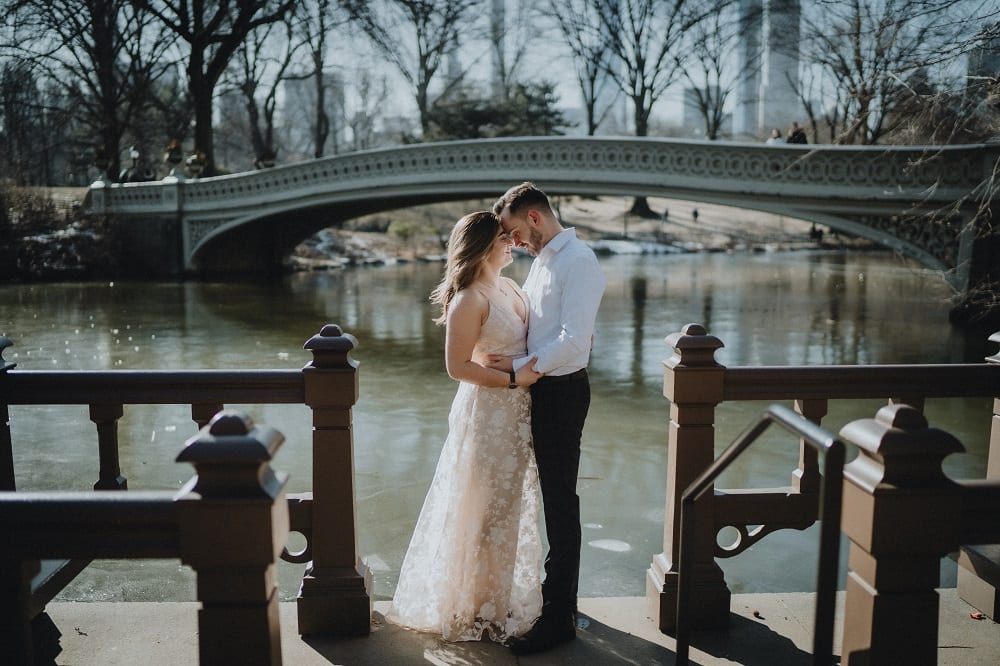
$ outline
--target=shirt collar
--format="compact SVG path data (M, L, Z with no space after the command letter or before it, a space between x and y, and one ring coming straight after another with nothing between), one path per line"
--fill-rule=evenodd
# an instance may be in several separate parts
M544 255L553 255L559 252L567 243L576 238L575 228L566 228L551 239L544 247L541 254Z

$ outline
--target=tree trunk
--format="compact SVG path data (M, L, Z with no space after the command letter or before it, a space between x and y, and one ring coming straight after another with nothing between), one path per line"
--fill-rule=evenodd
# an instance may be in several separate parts
M635 135L641 137L648 136L648 127L649 109L643 108L642 103L644 96L637 98L633 97L633 102L635 107L634 118L636 126ZM659 216L651 210L646 197L636 197L630 210L629 214L635 215L644 219L657 219Z
M329 133L329 118L325 108L326 102L326 98L325 81L322 68L323 64L321 56L319 57L314 57L315 75L316 99L316 114L314 140L315 141L314 152L314 157L319 158L323 157L325 146Z
M201 175L206 176L216 175L216 166L214 156L214 143L212 123L214 82L209 80L204 73L204 54L197 44L193 43L187 70L188 76L189 93L194 107L194 153L202 152L205 157L205 165Z
M646 197L636 197L633 202L633 204L628 213L628 214L637 216L644 219L660 219L661 216L652 210L649 205Z

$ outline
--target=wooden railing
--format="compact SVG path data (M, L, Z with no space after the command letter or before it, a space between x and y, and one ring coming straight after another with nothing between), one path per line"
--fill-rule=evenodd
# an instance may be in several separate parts
M8 405L89 405L90 417L96 426L99 452L99 469L95 490L125 490L129 486L119 460L118 422L128 404L190 404L192 418L201 428L227 404L299 403L312 409L312 492L287 497L292 531L303 534L307 546L298 553L282 552L282 560L309 564L297 598L299 633L321 635L360 635L369 633L372 604L370 572L358 556L354 488L352 409L358 398L358 363L349 357L357 340L334 325L327 325L303 345L314 357L302 370L234 370L48 371L22 370L2 360L2 351L12 343L0 337L0 492L17 490ZM79 558L45 566L34 581L30 608L35 614L87 565L88 560Z
M287 538L289 528L288 505L283 492L288 475L274 472L269 464L285 438L274 429L253 424L249 417L222 411L194 437L188 440L176 461L192 463L197 474L178 493L153 491L120 493L70 492L0 492L0 531L6 539L0 557L0 651L7 663L33 664L47 645L36 651L31 618L24 608L31 595L30 584L43 558L110 559L177 558L194 569L198 577L197 593L201 606L198 615L200 661L204 664L281 664L281 649L275 564Z
M826 415L830 399L885 398L893 408L905 403L920 418L926 398L986 396L994 398L989 477L994 477L1000 452L1000 354L980 364L940 365L765 367L726 368L715 361L714 354L724 343L694 323L666 339L675 352L665 363L664 394L670 402L667 468L667 490L663 553L655 557L647 573L647 599L661 631L672 633L676 631L682 495L713 462L715 446L715 412L720 403L734 401L794 401L795 410L818 426ZM768 534L783 528L805 529L818 519L819 478L816 451L801 442L799 464L786 488L752 490L712 490L693 509L698 526L691 538L691 584L699 599L687 619L693 628L722 628L728 623L730 592L715 558L736 556ZM943 507L940 513L962 528L962 538L945 539L953 552L962 545L1000 540L990 526L998 524L993 515L997 502L992 498L1000 478L990 478L979 486L970 482L963 496L972 499L978 491L985 504L975 504L968 498L958 514ZM718 532L726 527L736 528L740 537L734 546L724 549L717 544ZM848 492L845 484L844 532L851 536L852 509L846 505ZM912 417L900 426L921 429ZM1000 333L990 339L1000 343ZM864 450L864 442L852 441ZM944 452L935 461L939 465Z
M676 629L682 496L714 462L716 407L725 402L790 400L805 419L820 426L831 399L886 398L891 406L869 425L842 431L841 437L859 446L860 458L845 468L843 531L853 540L851 565L865 561L892 566L910 556L864 535L891 528L871 508L892 500L871 480L884 478L918 487L930 479L934 497L945 500L927 505L944 528L920 543L931 544L921 552L926 562L966 545L1000 540L1000 473L1000 353L981 364L935 365L725 368L713 356L723 343L694 323L666 339L675 352L665 363L664 394L670 402L664 547L647 571L647 597L661 631ZM301 371L257 370L59 372L20 370L0 360L0 490L14 491L16 482L7 405L32 404L87 404L97 428L101 463L96 488L124 491L128 484L119 464L117 425L127 404L191 404L193 420L202 426L226 404L304 403L313 410L313 492L288 500L291 530L303 533L309 543L302 553L281 555L294 561L311 561L297 598L300 634L364 634L370 632L371 575L358 557L354 494L352 407L358 399L357 363L349 357L357 341L332 324L305 342L314 359ZM788 487L758 490L717 490L709 485L692 510L697 525L685 547L685 566L697 602L687 619L692 628L723 627L728 622L730 593L715 558L735 556L778 528L804 529L818 520L821 479L816 450L802 440L798 464ZM940 474L940 460L955 448L927 426L920 413L927 398L988 395L995 398L988 481L954 483ZM877 651L876 633L870 625L846 628L844 645L860 653ZM916 462L895 455L900 432L918 442L933 442ZM36 587L23 607L41 607L62 581L56 575L49 586ZM732 548L719 548L716 535L725 527L735 527L741 538ZM923 569L915 584L923 595L931 576ZM849 602L864 613L865 598L849 591ZM901 635L884 629L893 618L879 617L886 635ZM11 343L0 337L0 353Z

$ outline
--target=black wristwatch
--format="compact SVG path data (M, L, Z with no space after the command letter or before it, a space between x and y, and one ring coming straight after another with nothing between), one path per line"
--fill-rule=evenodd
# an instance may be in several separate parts
M509 380L508 388L513 389L517 388L516 379L516 374L514 370L510 370L509 373Z

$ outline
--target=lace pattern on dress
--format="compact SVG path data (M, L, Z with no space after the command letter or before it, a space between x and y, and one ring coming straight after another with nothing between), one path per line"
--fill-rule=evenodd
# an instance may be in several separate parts
M399 580L387 620L418 630L440 633L447 641L480 640L484 633L498 643L525 632L541 611L542 545L539 526L540 492L531 441L530 418L530 392L526 389L491 388L460 382L449 416L449 432L401 569ZM492 304L476 348L489 353L525 354L526 325L514 311Z

